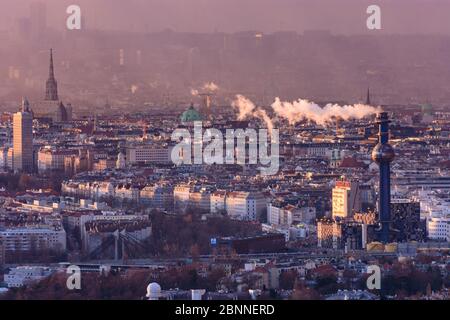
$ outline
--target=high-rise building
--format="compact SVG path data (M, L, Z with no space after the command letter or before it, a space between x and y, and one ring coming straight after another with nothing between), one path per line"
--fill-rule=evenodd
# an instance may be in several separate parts
M366 100L366 105L371 105L370 89L368 86Z
M14 114L13 119L13 167L14 171L33 172L33 132L32 128L33 122L33 118L28 101L25 97L22 102L22 106L20 111Z
M348 218L352 217L355 212L359 212L361 209L361 199L359 189L359 183L354 181L337 181L335 186L332 191L332 218Z
M390 171L390 163L395 159L395 152L391 145L388 143L389 139L389 125L390 121L387 112L380 112L377 116L376 122L379 126L379 141L372 153L372 158L379 166L380 173L379 188L379 208L378 206L379 214L379 221L381 225L380 236L380 242L387 243L390 241L389 236L391 217L390 211L391 207L390 202L391 202Z

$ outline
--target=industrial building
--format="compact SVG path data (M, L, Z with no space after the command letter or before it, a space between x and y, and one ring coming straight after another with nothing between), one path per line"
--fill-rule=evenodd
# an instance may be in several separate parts
M376 162L379 166L380 173L379 180L378 208L379 214L380 230L379 235L381 242L388 244L389 240L391 217L390 209L391 195L390 170L390 163L395 159L395 151L389 143L389 126L390 120L387 112L381 112L377 115L376 122L379 126L378 139L378 143L372 151L372 160Z

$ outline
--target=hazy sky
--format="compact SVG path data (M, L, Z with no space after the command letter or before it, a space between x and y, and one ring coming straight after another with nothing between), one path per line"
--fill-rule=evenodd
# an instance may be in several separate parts
M293 30L301 32L307 29L327 29L335 33L353 34L366 32L367 6L371 4L379 4L382 10L382 33L439 33L450 34L450 0L280 0L0 0L0 28L4 29L11 26L16 18L30 16L29 3L39 1L47 4L48 24L53 27L63 27L66 16L65 9L70 4L79 4L88 25L95 28L143 31L158 31L168 28L178 31L197 32L212 32L216 31L233 32L245 30L257 30L265 32L272 32L282 30Z

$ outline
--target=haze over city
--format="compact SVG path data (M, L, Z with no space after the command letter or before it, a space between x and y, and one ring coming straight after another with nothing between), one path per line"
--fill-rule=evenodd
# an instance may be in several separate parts
M217 94L219 104L229 103L236 94L245 92L265 106L278 97L291 100L301 98L324 102L336 101L355 103L363 100L366 88L371 86L378 104L410 103L414 104L435 103L444 109L450 93L445 81L450 78L450 71L445 66L450 47L447 40L448 22L445 16L447 1L381 1L382 15L382 30L371 31L366 28L367 4L363 1L277 1L276 5L270 0L256 1L174 1L81 1L83 27L81 32L68 32L65 24L68 1L3 1L0 13L0 37L2 42L0 67L9 77L0 81L0 107L9 110L20 96L21 89L26 87L30 98L38 98L43 88L40 84L45 77L45 65L47 49L53 46L58 54L55 63L60 66L60 83L69 99L102 108L107 101L126 107L138 108L143 104L154 105L169 104L173 106L189 103L192 99L190 92L208 82L214 82L222 88ZM114 95L120 92L120 101Z
M325 29L337 34L354 34L369 33L364 24L366 19L365 10L374 1L362 0L319 0L315 1L299 0L175 0L80 0L75 3L81 6L86 17L87 27L112 30L157 32L168 29L180 32L198 32L202 33L221 32L237 32L247 30L256 30L269 33L280 31L292 31L301 32L312 29ZM395 34L450 34L450 23L448 17L450 10L450 2L443 0L383 0L376 2L383 10L383 29L380 33ZM0 15L0 28L7 29L13 24L14 20L29 11L29 4L34 0L3 0ZM74 1L66 0L44 0L48 7L49 26L60 29L64 28L65 10Z
M395 1L319 0L79 0L76 5L66 0L2 0L0 10L0 300L147 300L152 309L180 319L184 316L264 316L288 319L298 300L450 300L450 38L450 1L400 0ZM190 300L208 300L208 304L196 308ZM171 300L163 312L157 300Z

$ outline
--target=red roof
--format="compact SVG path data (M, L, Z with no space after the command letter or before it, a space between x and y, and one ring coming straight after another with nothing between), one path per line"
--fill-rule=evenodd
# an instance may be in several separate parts
M321 265L312 270L312 272L316 275L321 275L332 274L336 272L335 268L331 265L329 264L325 264L327 265Z
M356 159L352 157L348 157L343 159L341 164L340 167L343 168L364 168L367 166L362 162L361 162Z
M446 160L441 162L440 161L439 165L441 168L445 168L450 169L450 160Z

